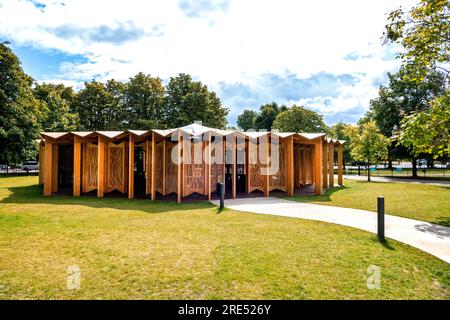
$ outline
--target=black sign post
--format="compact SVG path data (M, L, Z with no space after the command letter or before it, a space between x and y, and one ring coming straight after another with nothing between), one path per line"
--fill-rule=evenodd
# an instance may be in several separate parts
M385 241L385 206L384 197L382 196L378 196L377 199L377 232L379 240L383 242Z

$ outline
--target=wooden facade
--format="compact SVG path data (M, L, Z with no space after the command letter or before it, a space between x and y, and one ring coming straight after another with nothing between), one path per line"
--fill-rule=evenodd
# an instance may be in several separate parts
M174 195L179 203L183 198L199 195L209 199L215 195L217 184L224 182L228 197L233 198L257 192L267 197L274 192L283 192L290 196L310 190L318 195L322 194L324 189L334 186L334 152L337 147L337 164L338 184L343 185L342 168L343 162L342 147L343 141L327 139L325 134L312 134L265 132L244 132L219 130L193 124L182 128L166 130L139 131L135 130L57 133L43 133L40 148L39 180L43 187L43 193L48 196L66 189L70 185L74 196L94 192L100 197L113 193L123 194L131 199L137 196L149 198L153 200ZM73 162L70 173L62 163ZM69 153L72 158L67 159Z

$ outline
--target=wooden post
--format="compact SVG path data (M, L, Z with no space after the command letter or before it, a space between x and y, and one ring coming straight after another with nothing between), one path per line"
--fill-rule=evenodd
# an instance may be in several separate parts
M163 185L162 189L163 195L164 197L166 194L166 157L166 140L164 136L163 145L163 151L162 162L163 160L162 170L163 172L162 171L163 182L162 180Z
M98 197L102 197L104 196L105 174L105 138L99 135L98 138L98 150L97 154L98 158L98 168L97 189L97 195Z
M325 140L323 144L323 160L322 164L323 174L323 188L328 188L328 144L326 140Z
M156 183L155 174L155 157L156 147L155 134L156 133L152 132L152 139L151 158L151 200L153 200L153 202L156 198L156 190L155 181Z
M39 175L39 185L42 185L44 182L44 162L45 152L45 148L42 142L40 142L39 145L39 161L38 165Z
M329 145L329 187L332 188L334 187L334 144L332 141Z
M58 179L59 175L58 171L59 163L59 147L57 144L53 144L52 157L52 193L54 193L58 192Z
M134 196L134 150L135 144L133 135L129 133L129 149L128 156L129 154L128 165L128 198L133 200Z
M301 171L301 177L302 185L306 185L306 147L303 143L301 152L302 156Z
M151 153L151 143L149 139L148 141L148 136L145 142L145 150L146 148L145 157L145 167L146 187L146 195L152 194L151 193L151 158L152 160Z
M265 183L264 184L264 195L265 197L269 197L270 193L269 188L270 190L270 149L269 134L266 134L265 136L265 140L266 160L266 175L264 178Z
M45 143L44 165L44 196L50 196L52 193L52 157L53 147L52 143L51 143L47 141Z
M178 138L177 161L178 159L177 168L177 202L181 204L181 199L182 193L181 195L182 189L181 190L182 181L182 162L181 158L182 144L183 143L181 135L181 130L178 130Z
M315 165L315 145L309 145L310 155L310 170L311 184L315 184L316 179L315 174L315 169L314 171Z
M237 175L237 171L236 173L237 167L237 163L236 165L237 159L237 142L236 144L237 137L234 133L233 135L232 152L232 168L233 172L232 179L232 198L235 199L236 197L236 191Z
M315 185L315 194L318 195L322 195L323 178L322 171L322 166L323 158L322 160L323 154L322 156L323 145L322 140L321 138L319 142L315 144L314 151L314 159Z
M73 163L73 195L76 196L80 196L81 192L81 141L80 137L76 136L74 136L74 151L73 156L74 154Z
M294 169L294 149L293 136L292 134L289 138L288 136L287 145L287 192L288 196L293 196L294 194L294 174L295 176Z
M338 146L338 184L341 186L343 186L343 145L340 143Z

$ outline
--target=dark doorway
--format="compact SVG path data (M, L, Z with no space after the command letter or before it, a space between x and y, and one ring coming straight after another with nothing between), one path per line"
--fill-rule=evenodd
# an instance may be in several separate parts
M227 195L231 195L232 191L232 187L233 179L232 180L233 172L233 165L231 164L226 164L225 183L225 194Z
M135 156L134 161L135 159L134 170L134 184L135 196L144 196L146 191L146 181L144 167L144 159L145 155L144 151L142 147L137 147L139 148L135 148Z
M68 191L72 189L73 187L73 145L59 145L58 152L58 188L61 191L67 190Z
M246 192L246 181L245 168L245 164L238 164L236 165L237 173L236 180L237 178L236 185L236 189L237 193L242 193Z

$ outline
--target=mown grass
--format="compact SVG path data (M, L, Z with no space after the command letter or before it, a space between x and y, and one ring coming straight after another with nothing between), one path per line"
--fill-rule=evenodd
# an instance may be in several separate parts
M335 187L327 190L323 196L301 196L289 197L288 199L300 202L306 202L310 203L375 211L377 210L377 196L382 195L385 199L385 213L438 224L445 226L450 227L450 187L417 184L374 182L344 180L344 187Z
M35 177L0 178L0 298L5 299L214 299L222 298L245 299L450 299L450 265L411 247L392 241L385 245L379 243L371 233L326 223L224 210L218 215L216 208L207 203L194 203L182 204L113 198L100 199L84 196L77 198L66 196L43 197ZM81 290L66 290L66 279L68 265L78 265L81 270ZM381 289L367 289L367 269L371 264L381 267Z

